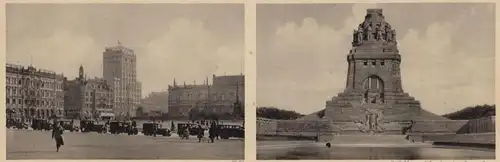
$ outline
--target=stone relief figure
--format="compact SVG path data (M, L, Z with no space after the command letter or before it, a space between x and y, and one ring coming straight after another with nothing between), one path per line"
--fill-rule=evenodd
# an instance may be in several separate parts
M371 23L370 23L367 28L366 35L367 35L367 39L365 39L369 41L372 40L372 35L373 31L372 33L372 27Z
M396 31L394 30L393 29L391 33L392 33L391 39L392 37L392 41L393 39L395 42L396 38Z
M363 42L364 38L364 34L363 29L359 30L358 31L358 35L357 33L358 39L358 43L361 44Z
M359 44L358 41L358 34L359 34L357 30L354 30L353 33L353 44L355 45Z
M383 40L382 31L383 30L377 29L377 40Z
M391 30L388 30L386 34L387 36L387 42L392 42L392 37L393 35Z

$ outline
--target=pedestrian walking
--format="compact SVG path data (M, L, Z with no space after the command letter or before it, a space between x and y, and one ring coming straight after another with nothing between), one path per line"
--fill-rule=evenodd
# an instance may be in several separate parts
M209 136L211 143L214 143L214 139L216 136L216 126L215 122L212 122L212 123L209 129Z
M64 146L64 141L62 135L64 130L60 124L56 121L54 123L54 127L52 133L52 138L55 139L56 143L56 148L58 153L60 148L63 144Z
M198 142L200 143L204 135L204 130L200 124L198 124L198 129L197 134L198 132L197 138L200 140Z

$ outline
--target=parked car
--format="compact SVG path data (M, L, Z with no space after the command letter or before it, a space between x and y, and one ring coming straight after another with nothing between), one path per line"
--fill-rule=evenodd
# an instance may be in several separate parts
M74 124L72 120L62 119L63 120L59 120L59 124L65 129L63 130L67 130L71 132L77 131L76 132L80 131L79 130L79 128L75 125Z
M147 136L151 136L155 134L158 135L167 136L171 136L171 131L169 129L165 128L161 128L161 124L150 122L149 123L145 123L143 124L143 128L142 133ZM156 128L156 132L154 131Z
M228 139L232 137L239 138L244 138L244 127L239 125L218 125L219 129L219 135L221 139Z

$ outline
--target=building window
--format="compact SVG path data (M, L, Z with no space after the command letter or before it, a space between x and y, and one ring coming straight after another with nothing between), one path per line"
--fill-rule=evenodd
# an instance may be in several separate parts
M364 65L367 66L368 64L367 60L366 62L365 60Z
M372 64L374 67L376 65L376 61L373 61Z
M385 65L385 61L382 61L381 64L381 66L384 66Z

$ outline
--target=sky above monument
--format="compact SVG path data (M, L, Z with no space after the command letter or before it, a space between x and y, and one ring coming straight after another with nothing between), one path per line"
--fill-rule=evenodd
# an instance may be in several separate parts
M102 77L102 54L105 47L116 46L119 40L122 45L135 50L137 57L137 79L142 82L143 96L147 95L151 92L162 91L172 84L174 77L179 85L184 81L188 84L202 84L207 77L211 78L212 74L221 75L239 74L242 72L244 53L244 5L240 4L8 4L6 8L7 18L7 63L29 65L62 73L70 79L77 77L79 65L83 64L88 77Z
M320 110L325 107L325 102L344 90L346 82L347 70L346 56L351 48L352 33L363 20L368 8L382 8L386 21L396 30L399 49L402 59L401 70L403 90L421 102L423 108L437 114L443 114L459 110L465 107L481 104L494 104L494 89L495 21L494 4L434 4L292 4L281 5L273 4L257 5L257 106L271 106L283 109L292 110L306 114Z

